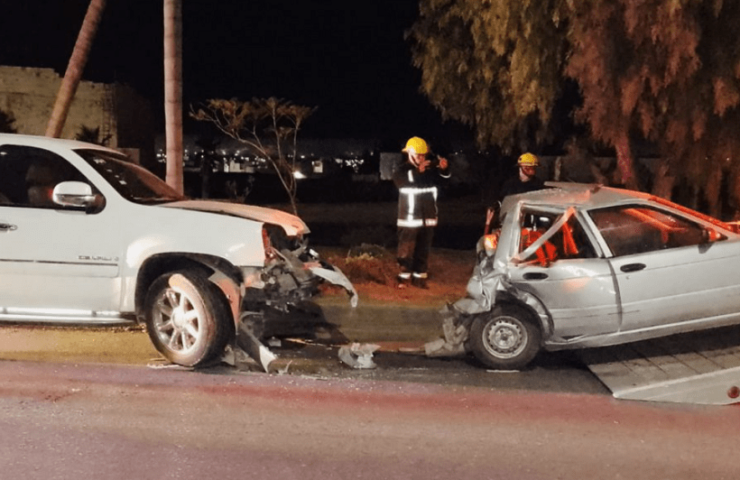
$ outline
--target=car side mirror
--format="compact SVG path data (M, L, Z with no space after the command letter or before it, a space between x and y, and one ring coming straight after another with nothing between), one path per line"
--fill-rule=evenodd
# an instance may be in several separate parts
M57 185L53 190L53 200L56 204L68 207L74 207L83 208L87 210L93 209L100 204L101 196L93 193L91 186L86 183L77 181L65 181Z

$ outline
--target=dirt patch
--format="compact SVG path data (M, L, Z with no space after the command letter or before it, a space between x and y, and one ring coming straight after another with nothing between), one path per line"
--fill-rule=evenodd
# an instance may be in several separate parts
M396 277L398 270L394 252L379 246L374 246L372 252L338 247L315 247L323 259L341 269L352 282L359 294L361 301L380 302L409 305L436 306L455 301L465 295L467 282L472 273L475 262L475 251L467 251L437 248L432 250L429 263L428 289L410 287L403 289L396 289ZM323 287L324 296L343 296L341 289L331 286Z

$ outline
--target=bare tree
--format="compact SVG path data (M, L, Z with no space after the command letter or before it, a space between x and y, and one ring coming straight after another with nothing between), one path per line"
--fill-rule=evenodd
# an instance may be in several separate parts
M182 9L181 0L164 0L164 74L165 104L166 136L166 182L181 194L184 190L183 167L182 87Z
M60 138L71 104L82 76L95 35L102 16L106 0L91 0L76 42L66 71L59 90L52 113L47 126L46 136Z
M310 107L295 105L288 101L272 97L267 99L254 99L247 101L215 99L209 100L204 105L197 108L191 108L190 116L197 120L211 122L223 133L245 145L252 153L268 160L274 169L289 198L293 212L297 214L297 185L295 176L297 152L297 135L305 120L315 111L315 107ZM285 151L285 142L290 144L290 159Z

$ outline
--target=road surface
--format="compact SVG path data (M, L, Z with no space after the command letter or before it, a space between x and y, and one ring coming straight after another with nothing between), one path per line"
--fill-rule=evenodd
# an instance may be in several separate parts
M732 407L698 407L622 402L605 395L502 391L478 387L348 379L321 380L298 376L249 373L226 374L128 366L1 361L0 368L0 470L3 479L207 479L232 478L267 479L452 479L736 479L740 473L737 432L740 409Z

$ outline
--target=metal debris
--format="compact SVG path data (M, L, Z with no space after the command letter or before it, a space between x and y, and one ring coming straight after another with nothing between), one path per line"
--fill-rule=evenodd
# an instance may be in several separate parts
M340 361L355 369L372 369L378 367L372 360L374 352L380 348L380 345L370 344L351 343L353 344L341 346L338 353Z
M443 327L444 337L427 343L423 346L427 357L454 356L464 355L466 352L464 343L468 339L469 333L468 326L463 322L457 322L454 307L447 305L440 311L443 317Z

